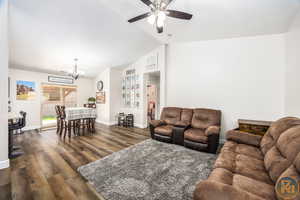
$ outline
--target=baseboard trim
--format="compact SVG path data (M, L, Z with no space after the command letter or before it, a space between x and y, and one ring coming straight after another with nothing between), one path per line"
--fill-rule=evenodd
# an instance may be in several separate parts
M135 127L142 128L143 129L148 127L143 126L145 125L139 124L135 124Z
M103 124L109 126L115 125L115 123L113 122L106 122L104 121L96 120L96 123Z
M41 126L27 126L29 127L25 127L21 130L25 131L36 130L41 129Z
M0 170L3 169L9 168L10 164L9 160L4 160L6 161L0 161Z

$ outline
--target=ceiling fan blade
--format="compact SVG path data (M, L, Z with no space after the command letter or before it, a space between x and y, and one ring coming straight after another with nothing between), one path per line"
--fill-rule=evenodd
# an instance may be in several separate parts
M154 4L149 0L141 0L142 2L148 6L150 6Z
M189 20L194 16L188 13L183 12L174 10L167 10L166 12L167 16L180 19L187 20Z
M157 27L157 31L159 34L163 33L163 27L158 27L157 25L156 29Z
M166 0L164 1L166 5L168 5L174 0Z
M130 23L132 23L140 20L148 17L153 13L148 12L148 13L143 14L133 18L127 21Z

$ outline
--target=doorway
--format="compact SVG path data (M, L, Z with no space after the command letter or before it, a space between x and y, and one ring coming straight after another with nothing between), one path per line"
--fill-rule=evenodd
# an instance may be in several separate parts
M67 107L76 107L77 105L77 87L75 86L69 86L50 84L42 84L42 93L41 112L41 116L42 128L56 127L56 117L55 106L58 105L63 105Z
M160 111L160 72L155 72L147 74L147 85L146 94L147 98L146 102L147 108L147 124L149 124L149 121L156 119L159 119Z

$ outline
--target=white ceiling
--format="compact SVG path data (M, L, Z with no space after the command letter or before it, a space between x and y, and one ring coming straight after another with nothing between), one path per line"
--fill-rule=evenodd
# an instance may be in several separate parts
M10 0L10 35L11 59L12 67L46 71L59 71L71 68L75 57L79 58L79 67L86 72L88 76L94 76L106 67L123 65L131 62L159 45L163 43L218 39L227 38L279 33L286 32L293 18L300 9L300 0L174 0L169 8L192 13L195 17L190 21L184 21L168 18L166 23L165 32L161 35L157 34L155 29L144 20L133 24L126 23L128 19L150 10L139 0L28 0L24 1L16 0ZM172 33L172 37L167 36Z
M10 0L10 55L11 67L16 68L27 69L50 72L72 69L74 64L74 58L78 58L79 69L85 72L87 76L95 76L106 67L117 66L127 64L150 51L160 44L157 40L143 31L128 24L117 14L112 11L105 3L100 0Z
M174 0L171 4L169 8L190 13L194 15L191 21L187 21L170 18L167 18L165 30L164 34L157 34L155 29L147 23L147 19L134 24L161 41L166 42L181 42L205 40L250 36L281 33L286 32L292 20L296 15L300 8L300 0ZM107 2L107 4L119 14L126 18L130 18L142 13L150 10L138 0L123 0L121 4L117 1L107 0L101 0ZM168 34L172 34L172 38L168 37Z

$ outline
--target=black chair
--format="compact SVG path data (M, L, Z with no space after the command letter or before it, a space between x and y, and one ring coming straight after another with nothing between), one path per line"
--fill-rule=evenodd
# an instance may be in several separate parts
M22 132L22 127L23 129L26 125L26 119L27 113L23 111L20 111L20 115L22 116L16 124L14 124L14 128L17 132L18 130L20 134L22 134L25 132Z
M134 127L134 115L132 114L128 114L126 117L126 127Z
M125 113L119 113L118 116L118 126L125 126L126 122L126 117Z
M19 113L23 116L18 122L14 122L11 120L9 121L8 126L9 133L8 150L8 155L10 159L15 158L24 154L23 153L22 151L15 152L15 150L19 150L22 148L14 145L13 139L14 131L16 131L20 130L25 127L26 123L26 114L25 112L21 112Z

